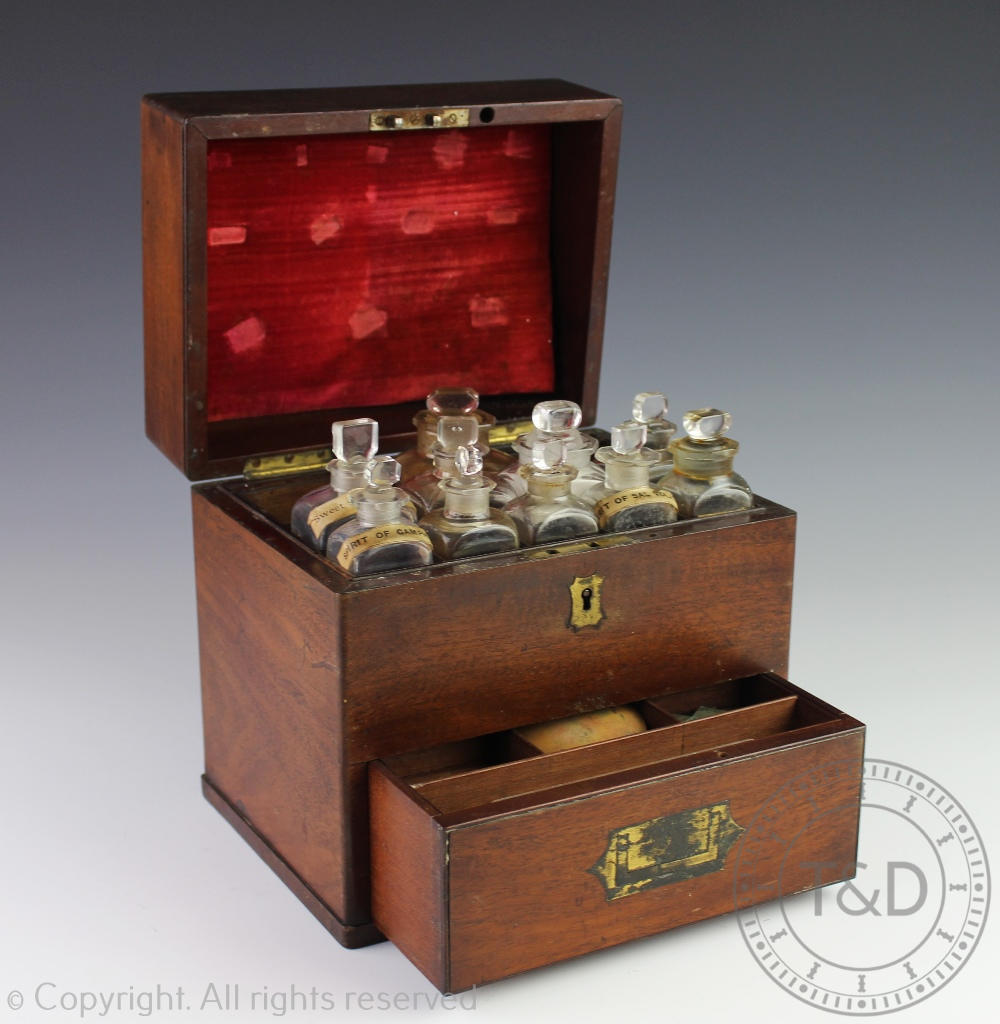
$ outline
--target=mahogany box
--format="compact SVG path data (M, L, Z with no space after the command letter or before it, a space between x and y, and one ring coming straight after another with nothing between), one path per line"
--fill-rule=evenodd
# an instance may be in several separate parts
M621 115L619 99L559 80L318 90L150 95L141 103L147 436L193 481L194 528L207 798L340 942L352 948L388 937L442 990L454 991L854 874L864 730L862 724L786 681L796 516L761 496L749 511L352 580L288 532L295 498L323 483L330 422L364 414L381 421L384 452L409 446L412 417L436 385L477 386L486 409L514 425L545 397L573 398L592 424L596 408ZM623 703L636 705L649 731L553 754L541 754L516 733L520 726ZM773 797L811 778L810 801L778 801L799 849L751 839L774 834ZM723 709L710 718L684 719L700 705ZM841 865L817 879L813 862ZM497 444L517 433L512 424L495 432ZM751 864L754 887L739 884Z

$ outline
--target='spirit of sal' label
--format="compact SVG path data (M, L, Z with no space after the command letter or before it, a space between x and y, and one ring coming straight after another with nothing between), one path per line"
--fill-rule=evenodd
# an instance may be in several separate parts
M307 523L316 541L319 542L328 526L341 521L356 514L357 510L350 493L323 503L311 510L307 518Z
M661 504L670 506L677 510L677 501L669 491L647 487L625 489L596 502L594 510L600 526L604 528L610 519L619 512L632 507L649 504Z
M432 544L429 537L422 528L407 524L390 524L370 528L344 541L336 556L337 563L344 569L349 571L352 564L359 555L384 545L403 542L415 543L432 551Z

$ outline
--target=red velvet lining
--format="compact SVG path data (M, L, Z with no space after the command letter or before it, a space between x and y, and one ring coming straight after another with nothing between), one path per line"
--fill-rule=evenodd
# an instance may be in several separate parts
M484 394L550 392L554 385L549 241L550 129L545 125L208 142L207 236L208 344L207 416L213 421L322 409L397 403L421 398L437 384L472 384Z

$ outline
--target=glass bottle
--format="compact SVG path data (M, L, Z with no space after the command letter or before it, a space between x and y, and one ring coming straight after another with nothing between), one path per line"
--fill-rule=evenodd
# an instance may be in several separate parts
M329 534L326 551L327 557L353 576L428 565L433 561L431 540L424 530L407 519L404 514L406 495L394 486L399 481L400 469L398 462L390 456L377 456L372 460L369 473L370 483L357 494L357 515Z
M330 484L313 490L298 499L292 508L290 526L293 534L319 552L324 551L329 532L356 514L356 509L352 492L366 483L369 462L378 449L378 423L369 417L350 420L334 422L332 426L332 443L334 458L327 465L330 475Z
M568 441L563 437L549 437L536 440L532 447L531 465L527 467L525 476L527 492L506 505L505 511L514 519L523 545L552 543L599 532L597 520L589 502L572 493L572 484L577 475L577 469L566 462Z
M414 448L401 452L398 457L402 473L401 482L404 486L415 477L433 469L433 450L437 440L437 424L440 416L472 416L478 421L479 441L487 453L484 458L485 471L488 476L494 476L514 460L505 453L489 448L489 431L496 423L496 417L479 407L479 395L475 389L467 387L438 387L427 396L425 409L419 411L413 418L413 424L416 429L416 444Z
M583 417L580 407L572 401L557 399L536 404L532 413L533 430L518 437L515 445L516 463L510 465L497 476L497 485L491 496L491 504L495 507L503 507L527 492L527 477L532 465L532 452L535 444L552 438L563 438L566 442L566 463L577 470L571 489L574 494L592 502L594 494L598 492L603 484L603 475L592 459L598 446L596 440L578 429Z
M594 509L602 532L610 532L665 525L675 522L678 517L678 503L669 491L651 486L649 469L658 462L658 453L644 446L646 427L643 423L629 421L612 428L612 445L598 451L595 458L605 466L604 494L596 501Z
M665 395L661 393L644 393L635 395L632 408L632 421L646 425L646 437L645 446L657 454L659 460L650 467L650 482L656 483L673 468L673 455L668 447L677 430L676 424L667 419L668 403Z
M484 460L490 450L480 442L479 422L472 416L452 416L442 415L437 419L436 426L437 441L432 449L432 463L430 467L409 481L401 485L423 514L444 505L443 481L458 474L455 458L460 446L475 446Z
M739 442L722 436L730 429L731 417L729 413L713 408L686 412L683 421L687 436L672 441L670 446L674 459L673 471L661 479L660 486L671 491L677 501L682 518L702 517L751 508L754 496L746 480L732 470L733 460L739 448Z
M520 545L517 529L509 514L489 507L489 497L495 483L484 479L482 454L476 445L460 445L455 456L457 473L441 482L444 499L443 507L430 512L419 522L432 540L435 556L441 561L494 552L516 549Z

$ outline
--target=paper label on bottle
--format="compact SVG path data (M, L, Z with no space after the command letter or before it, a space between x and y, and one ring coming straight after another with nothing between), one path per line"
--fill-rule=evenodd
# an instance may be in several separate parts
M321 540L324 532L331 524L339 522L356 514L357 510L350 493L348 493L321 504L312 509L307 518L307 523L317 543Z
M653 504L669 505L676 510L678 506L675 498L669 491L647 487L624 489L601 500L595 504L594 510L601 528L605 528L612 517L622 510L642 505Z
M416 544L431 551L432 545L430 538L422 528L408 524L390 524L370 528L345 540L336 555L336 561L344 569L348 571L356 558L362 553L384 545L404 542Z

